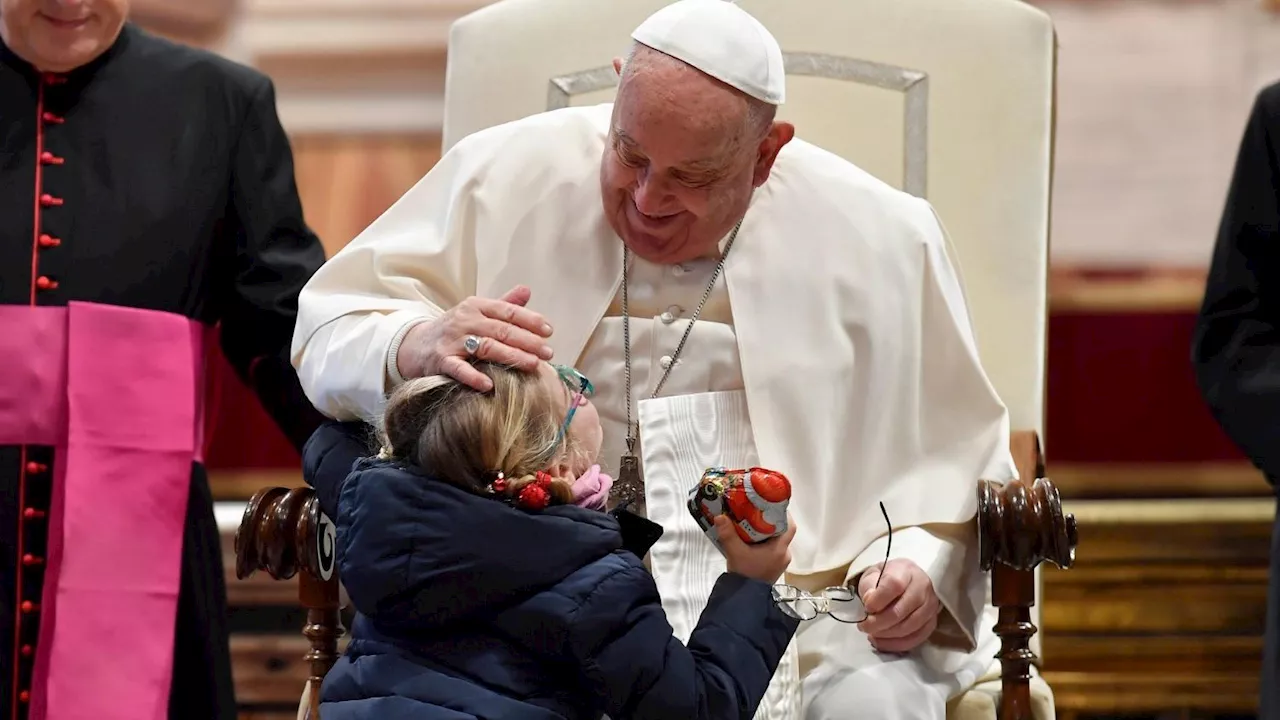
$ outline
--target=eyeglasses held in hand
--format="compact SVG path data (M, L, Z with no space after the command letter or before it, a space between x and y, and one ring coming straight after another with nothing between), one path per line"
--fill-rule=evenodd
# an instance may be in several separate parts
M775 584L772 589L772 599L782 612L790 617L803 621L811 620L822 614L828 615L839 622L853 624L860 623L868 619L869 615L861 599L855 591L847 585L826 588L816 595L811 594L787 584ZM888 528L885 561L875 583L877 589L883 574L883 570L889 560L892 541L892 526L882 501L879 506Z

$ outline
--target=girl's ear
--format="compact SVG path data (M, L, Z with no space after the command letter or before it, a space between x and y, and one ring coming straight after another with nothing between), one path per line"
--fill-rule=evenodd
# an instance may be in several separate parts
M554 465L543 472L550 476L551 482L549 490L552 500L557 504L573 504L576 500L574 486L576 479L567 463L562 462Z
M570 465L566 459L549 468L547 472L555 479L564 481L572 485L577 479L573 474Z

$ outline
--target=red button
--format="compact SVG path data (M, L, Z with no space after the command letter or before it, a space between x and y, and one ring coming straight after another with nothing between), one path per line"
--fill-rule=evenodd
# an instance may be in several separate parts
M43 112L41 118L47 124L62 124L65 119L61 117L50 112Z
M45 207L55 207L63 205L64 202L62 198L55 197L47 193L40 196L40 204Z
M36 281L36 287L42 291L46 291L55 289L59 286L57 282L45 276L40 276Z
M42 473L48 470L48 466L44 464L33 461L31 461L26 464L26 473L33 474Z
M24 613L31 613L36 611L39 609L39 605L30 601L23 601L20 606L21 612Z
M57 156L50 152L46 151L41 154L40 158L42 163L48 165L60 165L66 162L64 158Z
M28 553L23 555L23 564L27 566L33 566L43 564L43 558L38 557Z
M57 247L61 244L62 240L47 234L42 234L39 238L39 245L46 248Z
M33 646L28 644L22 646L20 652L25 657L29 657L33 654L34 650Z
M28 703L30 699L30 695L29 691L23 690L19 695L19 699L21 703Z
M32 508L25 508L23 514L25 518L30 520L41 519L45 517L45 512Z

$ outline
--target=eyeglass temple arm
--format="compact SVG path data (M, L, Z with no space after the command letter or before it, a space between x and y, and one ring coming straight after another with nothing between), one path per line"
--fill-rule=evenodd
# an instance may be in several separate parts
M893 527L888 515L883 501L880 501L879 507L886 524L887 529L886 552L884 564L886 567L891 557ZM883 575L883 571L877 577L875 587L879 588L878 586Z
M562 424L557 434L555 441L556 447L566 437L571 422L576 412L576 410L587 390L589 383L586 377L582 377L579 383L579 388L577 392L571 396L571 403L565 419Z

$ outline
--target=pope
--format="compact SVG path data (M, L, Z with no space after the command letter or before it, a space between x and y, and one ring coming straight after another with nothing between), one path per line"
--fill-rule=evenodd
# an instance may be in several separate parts
M689 594L709 566L683 559L707 546L686 508L687 489L707 466L768 467L786 475L795 487L790 509L797 527L787 582L807 592L846 583L859 591L871 618L855 626L818 618L801 628L793 665L774 676L780 691L762 705L762 717L844 718L854 702L864 717L944 718L946 702L984 673L997 649L976 559L975 482L1016 477L1008 447L1008 414L980 365L964 298L943 229L929 204L881 182L842 158L797 138L794 126L775 117L786 96L782 51L766 28L738 6L718 0L682 0L656 12L633 32L630 52L613 63L621 78L615 103L547 112L476 133L464 139L378 220L324 266L302 291L292 358L306 393L322 412L341 420L374 418L389 390L410 377L444 373L483 391L489 383L467 363L474 357L528 368L553 356L593 378L607 457L618 457L616 493L668 529L650 559L664 593ZM885 561L889 539L879 503L893 520L892 557ZM669 609L677 630L686 621Z

